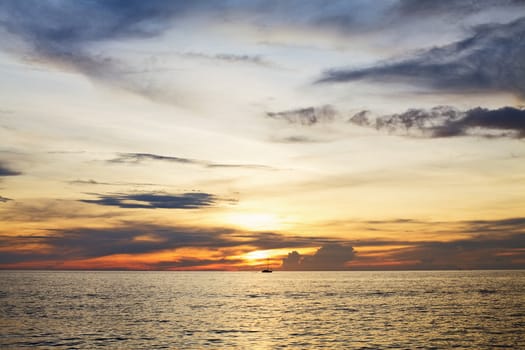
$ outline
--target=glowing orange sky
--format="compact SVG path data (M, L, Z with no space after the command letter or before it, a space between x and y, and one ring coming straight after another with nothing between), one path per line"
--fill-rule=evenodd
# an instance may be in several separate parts
M43 0L37 8L17 2L0 3L0 72L0 268L187 270L260 270L270 260L272 268L288 270L510 268L525 268L525 110L523 104L525 9L523 3L479 4L460 14L437 6L415 15L396 2L318 2L297 10L297 3L284 1L278 8L253 2L214 4L155 2L146 10L139 1L106 8L93 1L67 5Z

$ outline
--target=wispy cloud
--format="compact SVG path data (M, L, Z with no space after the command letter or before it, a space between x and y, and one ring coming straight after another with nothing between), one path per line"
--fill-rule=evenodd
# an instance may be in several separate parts
M301 135L291 135L293 136L275 137L275 136L270 139L271 142L282 143L287 143L291 144L298 143L318 143L330 141L318 138L314 138L309 136Z
M131 92L153 100L174 104L186 104L185 100L179 97L187 92L172 86L168 88L153 78L146 80L137 78L136 73L154 73L177 70L172 67L140 67L125 60L124 56L117 56L99 45L116 40L120 41L155 38L172 28L181 19L209 17L212 22L216 17L227 16L232 11L236 11L236 7L227 1L206 2L196 1L173 1L157 0L149 1L131 0L123 2L119 0L99 0L80 2L33 0L23 1L8 0L0 2L0 25L9 35L4 42L3 48L7 51L19 56L26 62L78 73L106 85ZM274 66L261 56L235 53L221 53L210 55L195 53L193 57L206 58L224 62L252 64L263 67Z
M218 203L218 198L211 194L200 192L187 192L189 193L176 194L154 193L111 194L103 195L97 195L99 199L89 200L81 200L81 202L107 206L114 206L122 208L164 209L197 209L214 205Z
M159 161L202 166L209 168L234 168L257 169L275 170L276 169L265 165L253 164L216 163L202 160L187 158L160 155L148 153L119 153L117 158L111 159L107 161L111 163L136 164L150 160L155 161Z
M423 0L400 0L394 5L394 9L399 13L401 17L414 16L421 17L436 16L440 16L444 15L458 17L465 16L466 14L477 13L481 11L497 7L497 8L517 6L519 5L524 6L523 1L519 0L507 0L503 1L497 0L480 0L474 1L452 0L443 1Z
M192 164L205 165L208 163L203 161L193 159L185 158L170 156L166 156L148 153L119 153L117 158L110 159L108 162L113 163L139 163L143 161L148 160L164 161L185 164Z
M278 112L267 112L266 116L274 119L283 120L291 124L297 124L305 126L311 126L320 123L325 123L333 121L337 113L337 112L331 105L325 105L320 107L311 107L295 109Z
M0 162L0 177L13 176L17 176L22 174L21 172L11 169L10 167L6 165L2 162Z
M525 72L522 59L525 55L525 17L506 24L491 24L475 27L471 36L466 39L451 44L422 51L416 54L412 58L389 61L368 68L358 69L332 69L323 74L317 83L337 83L361 80L369 80L381 82L406 82L429 87L435 90L462 92L491 91L505 91L514 93L522 97L525 97Z
M324 1L265 1L233 2L225 0L209 2L195 1L131 0L124 2L116 0L99 0L78 2L34 0L21 1L5 0L0 3L0 26L22 43L10 43L4 47L26 59L43 64L77 72L96 80L154 99L161 99L159 89L129 75L137 70L103 50L97 51L97 44L118 40L154 38L172 28L181 20L205 18L211 22L234 23L268 29L294 28L303 30L351 34L359 34L384 30L395 23L402 23L416 14L420 16L447 15L460 13L462 8L467 13L498 7L518 6L518 1L506 1L503 5L489 0L474 3L453 1L441 6L425 0L425 6L413 1L387 2L371 6L361 1L334 1L328 7ZM431 50L413 59L360 70L334 70L327 73L321 81L343 81L369 78L387 80L402 77L445 89L466 88L500 89L523 93L522 77L519 73L519 58L523 56L522 26L518 21L516 25L497 25L475 28L472 37L456 44ZM269 67L275 66L263 56L250 54L188 52L183 55L235 63L243 63ZM166 94L162 101L174 101L176 93ZM139 72L151 71L142 67ZM503 67L506 73L498 76ZM479 81L483 83L479 86L473 86Z
M11 43L4 45L11 51L27 60L65 70L74 71L111 86L121 88L157 100L158 90L128 74L131 68L122 60L112 57L101 50L96 52L97 44L112 40L143 39L155 37L170 28L176 19L203 8L214 8L213 4L205 5L199 2L173 1L156 0L147 2L134 0L124 2L117 0L102 1L98 0L81 2L28 0L23 2L7 0L0 3L0 26L23 43Z
M512 217L508 218L491 220L474 220L452 221L431 221L408 219L374 220L362 221L357 222L365 225L365 227L375 228L380 231L386 226L390 226L394 225L402 228L402 230L411 226L428 227L439 227L444 231L472 235L488 236L497 234L502 235L525 233L525 217ZM410 241L403 241L402 244L410 244ZM362 245L359 243L354 241L353 244L358 245ZM391 242L386 242L386 244L391 244Z
M183 56L189 58L203 59L210 60L218 61L235 64L238 63L255 65L265 67L276 67L276 65L270 61L266 59L261 55L236 54L226 53L211 54L196 52L186 52L181 54Z
M71 180L66 182L73 185L94 185L115 186L153 186L158 184L150 183L146 183L124 182L105 182L97 181L92 179L86 180L76 179L78 180Z
M516 217L512 218L509 218L497 220L471 220L463 222L464 227L464 231L477 234L482 234L521 233L525 233L525 217Z
M383 116L375 118L367 111L361 111L350 118L349 122L360 126L369 127L394 133L418 137L453 137L471 135L490 137L500 137L525 138L525 110L512 107L504 107L492 110L480 107L464 111L447 106L438 106L429 110L421 109L410 109L402 113Z
M73 200L49 199L19 199L7 202L0 212L0 220L6 222L30 223L42 222L40 223L58 220L69 220L73 221L85 219L100 220L111 219L123 215L119 212L106 210L100 211L89 210L86 204Z

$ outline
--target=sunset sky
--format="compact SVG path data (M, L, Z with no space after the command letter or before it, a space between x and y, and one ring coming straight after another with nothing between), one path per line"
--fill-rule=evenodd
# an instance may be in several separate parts
M0 8L0 268L51 269L258 270L269 260L273 268L289 270L503 268L525 268L525 2L516 0L442 1L425 0L279 1L2 0Z

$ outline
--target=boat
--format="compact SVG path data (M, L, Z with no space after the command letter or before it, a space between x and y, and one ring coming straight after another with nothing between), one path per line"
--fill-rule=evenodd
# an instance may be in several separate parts
M260 272L265 273L270 273L274 272L269 268L269 259L267 259L267 265L266 269L264 269Z

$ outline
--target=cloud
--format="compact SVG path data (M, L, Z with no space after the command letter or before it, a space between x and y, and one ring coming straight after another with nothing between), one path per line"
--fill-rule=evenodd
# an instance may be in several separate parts
M235 245L225 236L232 231L221 229L210 230L188 227L170 227L140 223L135 223L134 225L99 228L79 228L52 230L46 235L20 236L16 237L8 236L0 236L0 246L8 245L14 248L22 248L27 245L40 244L48 247L46 256L37 256L33 257L29 254L18 253L18 260L28 261L54 259L82 259L107 256L117 254L138 254L187 247L202 247L213 249ZM17 253L12 251L12 258L5 257L4 263L11 262ZM14 249L18 251L23 249Z
M205 165L208 163L203 161L186 158L175 157L171 156L166 156L148 153L119 153L117 158L110 159L108 162L113 163L139 163L145 160L151 160L164 161L185 164L192 164Z
M113 40L140 39L152 38L171 28L175 20L190 13L198 12L201 8L213 9L217 5L203 3L199 1L174 1L154 0L150 1L132 0L127 1L115 0L99 0L75 2L64 0L50 1L31 0L25 1L7 0L0 2L0 26L16 40L4 40L4 47L26 60L80 73L88 77L112 86L120 88L154 99L159 98L159 91L151 86L151 83L129 76L130 67L124 62L108 55L102 50L97 51L97 44L104 43ZM175 97L171 96L171 102Z
M102 182L91 179L87 180L82 180L79 179L75 180L71 180L66 182L73 185L97 185L118 186L130 186L128 185L137 186L153 186L158 184L150 183L146 183L124 182Z
M187 99L182 98L188 91L172 85L168 89L163 83L161 79L137 77L136 74L175 71L174 67L144 67L144 63L139 64L126 61L124 56L119 55L119 50L109 50L105 44L112 41L120 41L154 38L175 27L179 21L195 20L200 23L191 24L192 28L203 25L201 19L205 18L209 21L215 21L219 18L227 18L230 14L245 6L233 4L226 0L213 2L176 0L172 1L158 0L145 1L139 0L100 0L73 2L65 0L29 0L25 1L7 0L0 2L0 29L9 34L2 43L2 48L7 52L13 53L27 62L53 67L62 70L75 72L106 85L131 92L156 101L180 105L187 105ZM218 53L207 58L232 63L245 63L268 67L273 66L270 62L257 55L229 53ZM155 65L151 61L146 65Z
M400 0L394 7L401 17L414 16L420 17L435 16L439 16L444 15L457 17L466 15L497 7L508 7L520 5L524 5L523 0L478 0L474 1L454 0L441 1L425 0Z
M337 113L333 107L329 105L325 105L320 107L312 107L296 109L278 112L267 112L266 115L267 117L280 120L284 120L290 124L297 124L305 126L311 126L320 123L325 123L333 121Z
M165 29L170 19L182 14L191 7L184 1L160 1L156 0L145 2L138 0L121 1L117 0L96 0L87 2L73 3L61 0L53 1L28 0L23 2L6 0L2 2L2 9L5 15L3 25L12 31L17 33L32 41L41 41L43 45L53 44L48 50L57 49L62 45L76 45L82 43L108 39L116 39L128 37L149 37L157 34Z
M423 109L410 109L402 113L383 116L375 118L367 111L361 111L350 118L349 123L365 127L370 127L394 133L417 137L432 137L430 138L464 136L471 135L489 137L525 138L525 109L510 107L504 107L492 110L479 107L463 111L447 106L438 106L429 110Z
M17 176L22 174L21 172L10 169L9 167L1 162L0 163L0 177L13 176Z
M138 254L160 252L182 248L199 248L217 252L217 258L208 257L198 258L184 257L180 260L175 253L172 261L165 260L158 262L152 261L148 268L154 268L163 269L192 267L215 264L238 262L238 259L228 258L221 253L221 249L234 250L236 255L259 249L278 249L293 246L300 247L325 244L329 239L325 238L293 236L270 232L247 232L229 228L215 227L211 228L153 224L142 222L127 222L127 224L96 228L73 228L49 230L41 230L40 234L23 236L0 235L0 264L33 263L35 267L50 261L65 262L93 258L97 258L120 254ZM46 248L38 251L32 249L36 244ZM60 268L60 264L50 264L49 268ZM127 264L122 262L122 268L126 268Z
M333 69L324 73L317 83L337 83L361 80L369 80L381 82L405 82L417 85L428 87L437 91L470 92L478 92L483 91L496 92L507 91L525 98L525 69L523 65L523 57L525 57L525 17L506 24L491 24L475 27L471 36L463 40L448 45L421 51L410 58L396 61L390 61L367 68L359 69Z
M0 197L0 203L4 203L10 201L12 201L12 199L1 196Z
M288 270L334 270L364 268L398 269L485 268L523 268L525 263L525 218L517 217L497 220L476 220L438 223L444 232L467 234L466 238L449 241L413 241L390 239L353 240L324 237L293 235L271 232L249 232L223 227L196 227L153 224L139 221L104 227L88 228L77 227L49 230L41 229L38 234L22 236L0 235L0 267L16 267L17 262L23 266L60 268L61 264L85 259L107 257L119 254L139 254L163 252L163 260L152 262L141 268L158 269L204 267L219 268L223 263L234 269L240 261L228 255L238 256L253 250L286 249L292 247L321 247L313 255L302 255L292 250L283 260L282 268ZM203 258L180 256L175 251L180 248L196 248L216 252ZM400 219L383 221L369 221L375 225L395 223L408 225L425 223L435 228L435 222ZM376 252L371 255L360 247L381 247L380 254ZM172 259L165 259L165 251L174 251ZM130 268L126 261L118 263L120 268ZM46 247L35 252L34 246Z
M412 227L416 227L416 230L422 230L426 227L435 228L439 226L440 232L451 232L455 234L471 235L497 238L517 234L525 234L525 217L512 217L503 219L489 220L474 220L452 221L431 221L407 219L376 220L360 221L354 222L365 224L365 226L360 226L360 229L373 229L379 231L384 230L384 227L395 227L396 230L405 231ZM392 240L387 241L375 240L370 242L356 241L350 241L353 245L358 246L371 244L388 245L393 244ZM396 241L401 244L411 244L410 241Z
M515 234L507 234L503 236L495 236L487 234L483 235L478 235L468 239L462 239L449 242L423 242L408 248L404 248L393 251L390 255L389 259L406 262L404 268L419 269L452 269L463 268L490 269L523 268L525 260L525 233L517 233Z
M317 138L313 138L308 136L300 135L293 135L291 136L279 137L275 137L275 136L270 139L271 142L282 143L294 144L295 143L318 143L330 141Z
M275 64L265 59L263 56L259 55L234 54L228 53L210 54L194 52L187 52L180 55L190 58L204 59L211 60L220 61L228 63L242 63L251 64L264 67L275 67Z
M117 158L108 160L108 162L113 163L136 164L149 160L170 162L175 163L203 166L209 168L234 168L257 169L261 169L274 170L274 168L268 166L255 164L239 164L219 163L215 163L203 160L160 155L148 153L119 153Z
M88 179L90 180L72 180L67 182L71 184L86 185L112 185L112 183L99 182L92 179Z
M324 244L316 253L312 255L302 255L295 251L290 252L287 257L282 260L282 270L336 270L349 269L345 264L353 259L355 255L353 247L337 243Z
M513 218L509 218L497 220L472 220L463 222L464 228L464 232L467 232L479 234L487 234L508 233L506 234L515 233L525 233L525 217L515 217Z
M11 35L4 40L4 48L18 55L26 60L77 72L108 85L124 89L152 99L184 104L183 91L168 92L148 80L138 79L131 73L173 70L173 68L145 67L131 67L100 45L112 41L118 41L154 38L179 25L187 25L188 21L197 20L189 25L202 26L203 20L229 26L248 26L254 28L257 33L275 30L278 34L282 30L316 31L325 34L327 30L337 34L356 35L372 32L391 30L392 26L404 22L416 12L421 16L437 12L419 10L423 7L411 2L382 2L372 5L362 1L333 1L328 5L323 1L257 1L243 2L223 0L215 1L184 1L98 0L75 2L64 0L5 0L0 3L0 27ZM267 67L275 66L260 55L229 53L208 54L188 52L180 54L234 63L244 63ZM478 8L494 8L494 1L486 0L479 6L464 6L455 0L446 15L459 13L456 8ZM428 8L445 8L425 1ZM513 57L519 60L520 52L514 52ZM492 64L498 60L487 58ZM519 2L507 2L501 6ZM421 57L421 61L425 61L426 57Z
M71 200L49 199L19 199L10 201L4 206L0 212L0 221L9 222L27 223L46 222L56 222L56 220L68 220L77 221L77 219L86 219L99 220L109 219L122 216L122 213L118 212L105 210L99 211L94 211L86 205L77 201ZM0 226L0 233L2 231Z
M122 194L98 195L99 199L91 200L80 200L81 202L109 206L114 206L122 208L166 209L197 209L212 206L216 204L218 200L216 196L207 193L199 192L190 192L186 193L178 194L150 193Z
M230 259L226 258L212 259L185 258L183 259L178 259L171 261L162 261L157 263L153 263L149 264L150 267L157 270L174 269L184 269L191 268L189 269L199 268L201 271L203 267L207 270L223 270L225 266L234 266L238 264L242 264L244 262L239 259Z
M346 34L365 34L380 31L389 31L394 30L408 23L421 26L421 20L429 20L437 18L454 19L477 15L481 13L489 13L495 10L503 10L509 13L523 11L524 4L522 0L478 0L474 1L454 0L441 1L425 0L395 0L370 3L365 1L332 1L329 7L321 1L309 1L305 11L298 11L298 16L302 15L301 19L291 16L295 23L307 22L310 27L315 26L335 29ZM448 19L447 25L452 26L455 24Z

